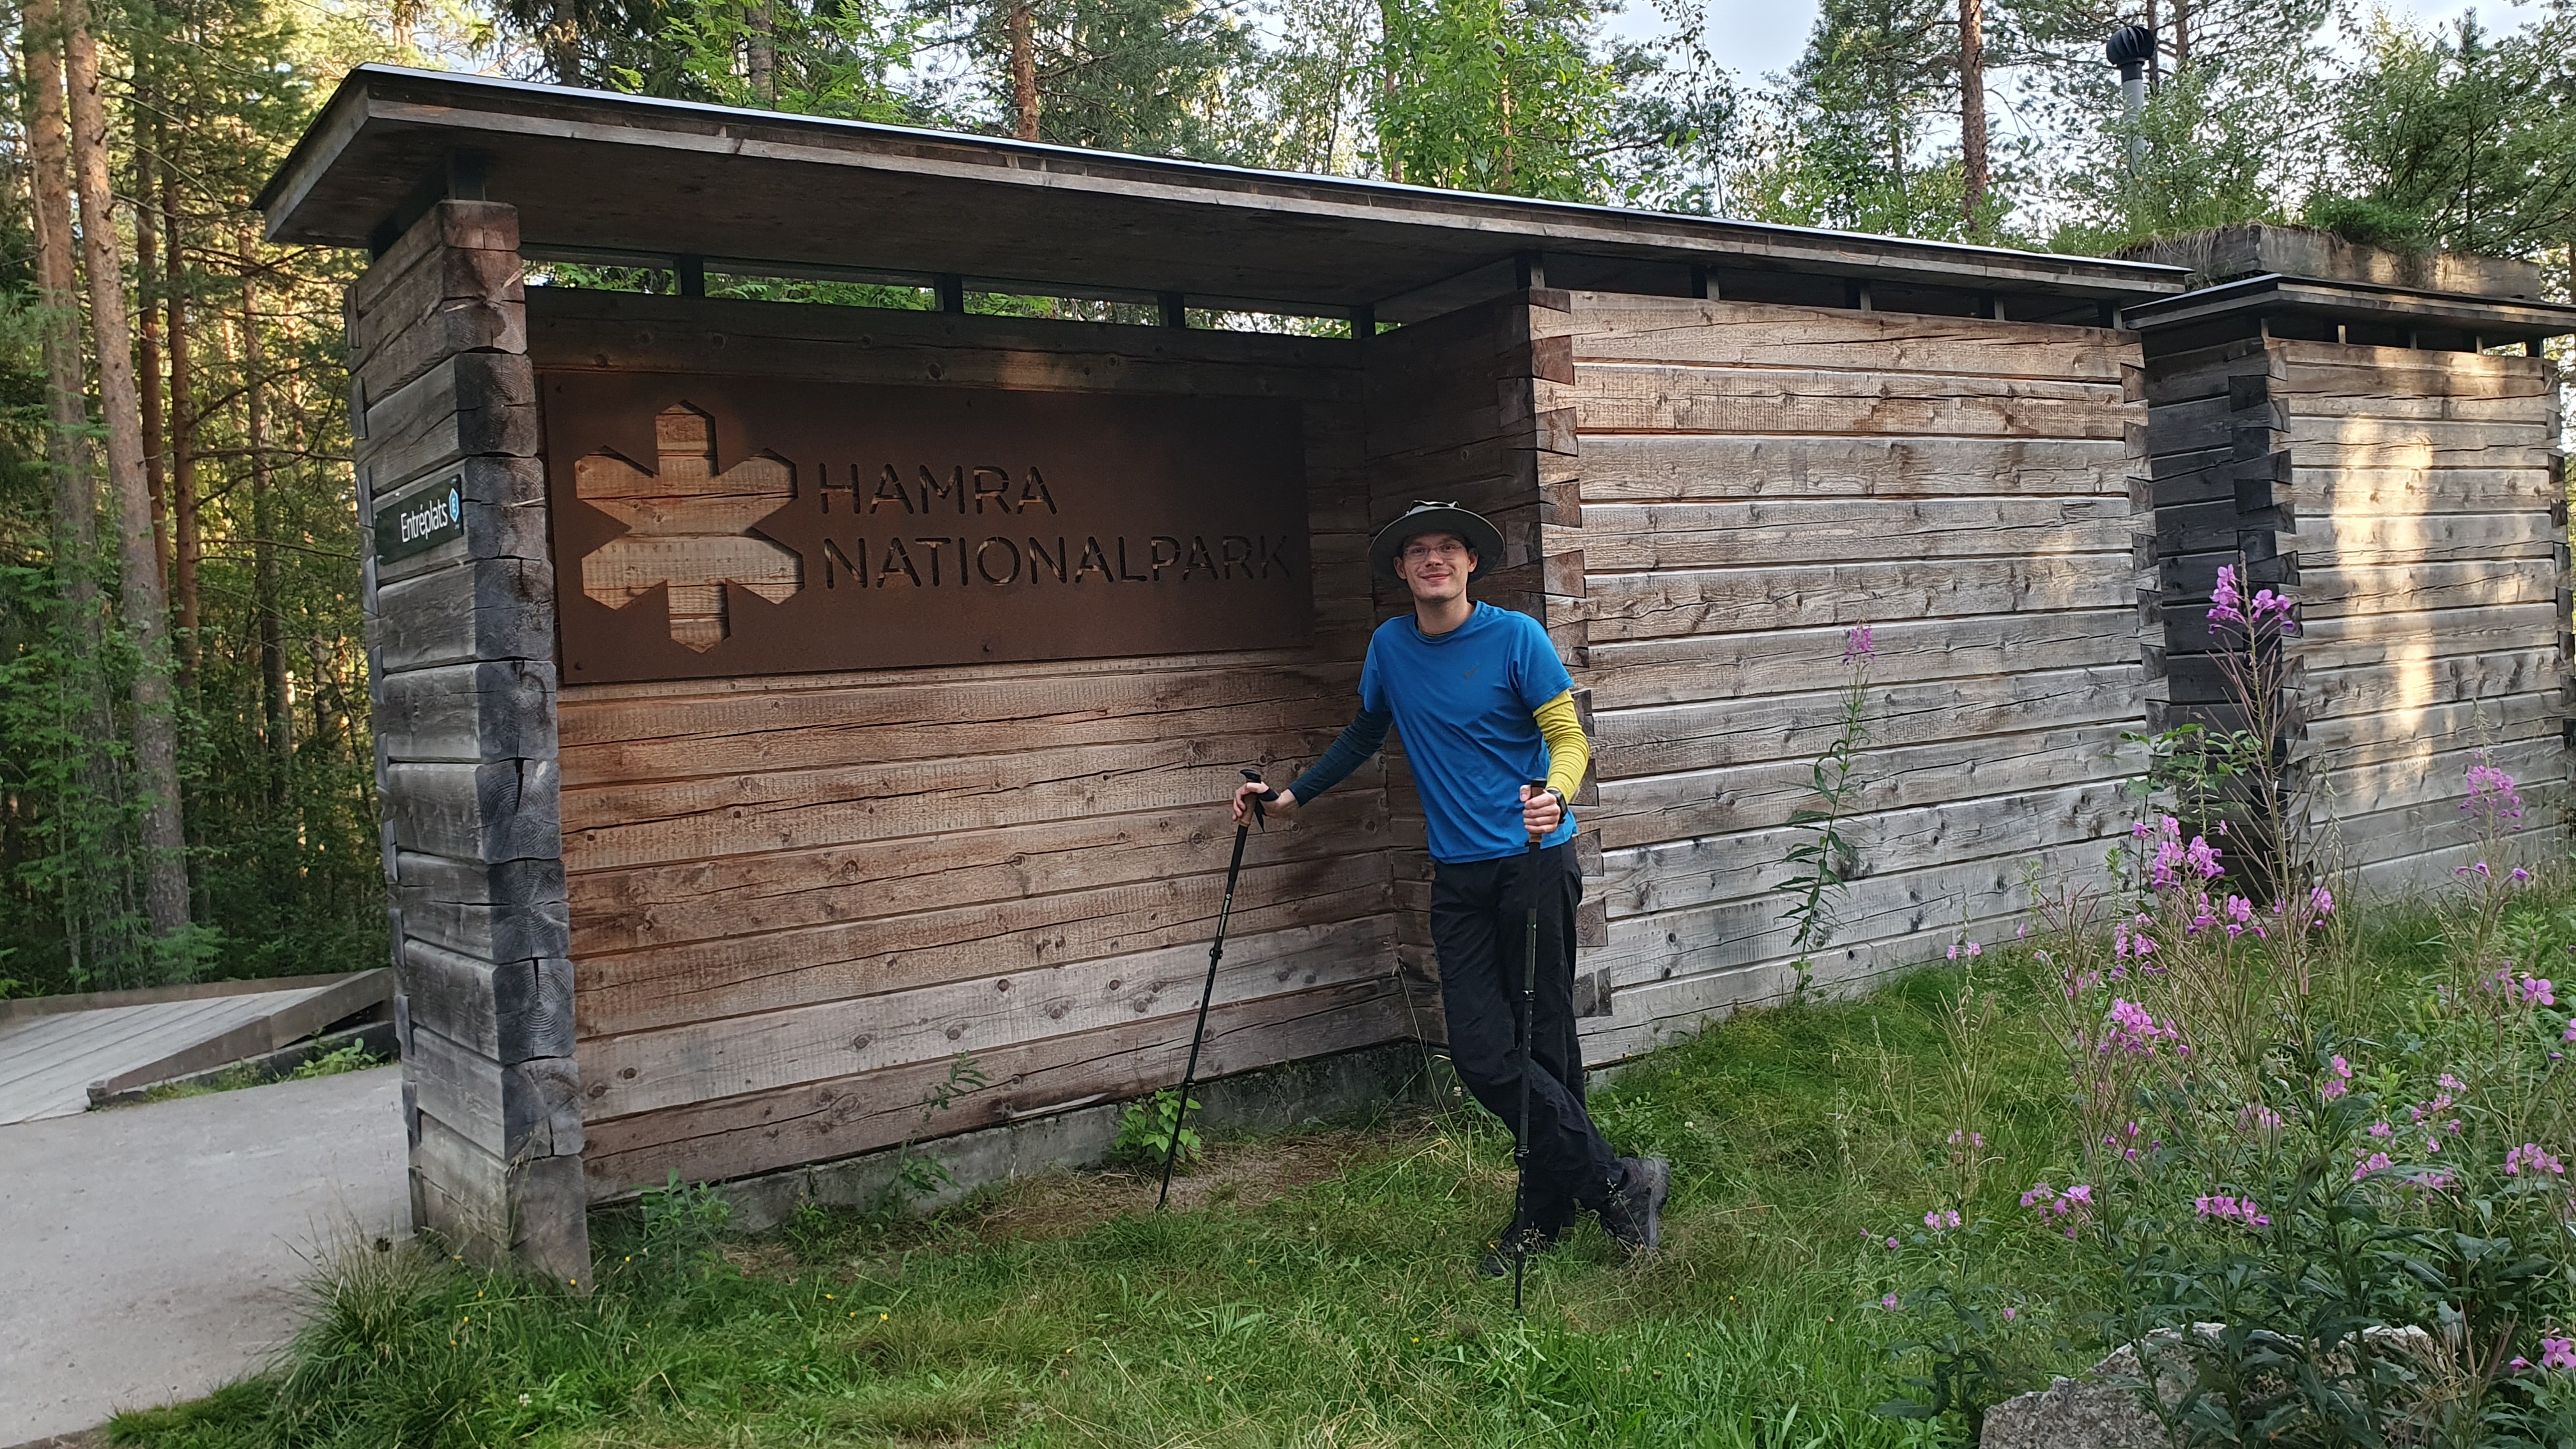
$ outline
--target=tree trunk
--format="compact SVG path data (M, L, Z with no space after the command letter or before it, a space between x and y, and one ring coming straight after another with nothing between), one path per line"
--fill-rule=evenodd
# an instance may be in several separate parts
M270 760L272 802L281 809L289 802L293 755L291 706L284 649L276 543L278 528L266 447L263 389L264 355L257 308L256 249L248 234L242 240L245 440L250 471L253 542L253 604L260 660L263 731Z
M1963 155L1963 212L1970 239L1980 230L1989 184L1988 131L1983 75L1985 62L1982 28L1982 0L1959 0L1960 55L1959 60Z
M199 570L201 555L196 477L196 448L191 345L180 221L178 168L164 165L160 176L168 327L170 482L177 623L180 634L180 665L183 684L193 692L200 661Z
M154 542L129 320L111 196L107 126L96 45L87 28L86 0L61 0L73 148L100 392L107 430L110 482L116 498L123 618L138 656L132 689L136 769L142 793L146 915L155 938L169 938L191 924L170 676L170 647L166 596Z
M2188 68L2190 61L2190 32L2191 10L2190 0L2174 0L2173 6L2174 16L2174 71L2178 77Z
M1039 99L1034 51L1034 27L1033 0L1018 0L1008 15L1008 30L1014 104L1015 136L1024 141L1039 140Z
M1381 57L1380 92L1382 103L1391 104L1399 92L1395 51L1397 35L1396 7L1400 0L1378 0L1381 29ZM1382 132L1379 139L1388 180L1399 183L1407 181L1403 160L1398 148L1389 145Z
M133 191L136 243L137 367L145 473L151 504L156 563L166 586L172 560L164 461L165 423L162 402L162 370L159 314L149 297L158 272L159 241L155 215L152 159L148 150L137 145Z
M85 370L78 333L79 305L71 206L71 163L57 0L29 0L24 12L25 75L33 97L30 107L33 213L48 409L47 456L53 484L56 565L77 638L95 660L99 641L99 598L95 574L97 501L87 429Z
M582 83L580 60L578 15L575 0L555 0L552 23L546 28L544 43L549 67L557 84L576 87Z
M748 77L754 92L764 104L774 108L777 100L775 28L775 0L762 0L751 8L746 47Z
M2144 25L2151 37L2150 53L2147 62L2147 74L2148 88L2151 94L2160 88L2161 74L2161 32L2156 0L2144 0Z

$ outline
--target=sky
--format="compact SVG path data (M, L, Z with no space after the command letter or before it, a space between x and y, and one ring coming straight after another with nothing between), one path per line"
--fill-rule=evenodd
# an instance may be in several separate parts
M1717 60L1736 75L1740 83L1756 83L1767 73L1784 72L1796 61L1817 13L1816 0L1707 0L1711 48ZM2467 0L2381 0L2381 9L2422 22L2451 22L2471 6ZM1663 29L1652 4L1631 0L1628 11L1612 23L1614 33L1641 40ZM2514 22L2517 9L2502 0L2487 0L2482 9L2499 28Z

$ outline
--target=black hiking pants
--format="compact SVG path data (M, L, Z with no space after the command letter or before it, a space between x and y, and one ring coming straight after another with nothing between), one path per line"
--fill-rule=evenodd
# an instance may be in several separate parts
M1528 910L1534 896L1540 916L1529 1099L1528 1196L1534 1221L1571 1217L1574 1208L1597 1208L1622 1176L1616 1155L1586 1113L1584 1075L1572 998L1575 915L1583 888L1570 841L1532 856L1525 851L1493 861L1436 865L1430 913L1453 1063L1469 1093L1511 1127L1517 1127L1520 1102L1519 1017Z

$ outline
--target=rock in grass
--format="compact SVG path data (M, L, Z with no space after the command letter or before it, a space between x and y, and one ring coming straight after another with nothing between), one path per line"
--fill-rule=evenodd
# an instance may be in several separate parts
M2136 1345L2124 1345L2105 1357L2085 1379L2056 1378L2048 1389L2023 1394L1990 1408L1983 1422L1982 1449L2163 1449L2170 1442L2160 1422L2142 1401L2145 1376ZM2158 1350L2157 1394L2168 1407L2178 1408L2189 1392L2194 1378L2183 1354L2175 1352L2181 1336L2174 1330L2161 1330L2149 1337ZM2376 1327L2365 1329L2365 1337L2384 1348L2394 1348L2420 1363L2433 1353L2434 1342L2422 1327ZM2216 1345L2224 1325L2199 1322L2194 1330L2206 1342ZM2349 1351L2338 1351L2339 1369L2350 1372Z

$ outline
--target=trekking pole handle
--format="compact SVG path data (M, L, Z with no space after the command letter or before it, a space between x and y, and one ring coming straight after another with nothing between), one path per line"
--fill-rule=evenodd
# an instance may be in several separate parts
M1533 799L1538 794L1547 792L1548 786L1544 779L1529 781ZM1528 835L1528 846L1533 851L1538 848L1543 838L1544 832L1533 832Z
M1263 804L1277 800L1278 791L1274 788L1266 788L1263 793L1253 798L1252 809L1255 820L1266 830L1266 815ZM1247 782L1266 785L1262 772L1255 768L1243 768L1240 773Z

